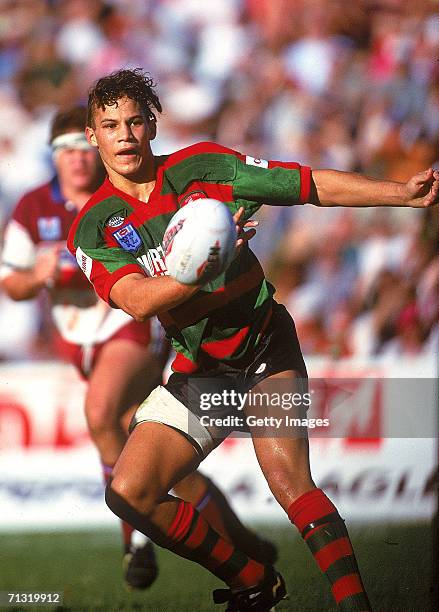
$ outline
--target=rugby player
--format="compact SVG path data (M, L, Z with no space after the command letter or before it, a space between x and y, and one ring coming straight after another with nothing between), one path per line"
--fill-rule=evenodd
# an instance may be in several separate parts
M50 182L26 194L19 202L6 229L1 269L2 286L13 300L24 300L32 298L45 288L50 292L53 319L58 333L57 345L88 383L85 402L85 411L89 431L99 453L105 479L109 479L114 465L126 441L128 424L134 411L149 392L161 381L162 371L168 352L168 346L159 327L155 332L150 320L139 322L121 310L112 309L98 297L66 247L68 231L77 215L103 178L102 168L95 148L88 143L85 136L86 110L82 105L58 112L53 121L50 140L56 174ZM276 552L270 543L261 540L242 525L219 490L208 478L197 472L175 486L179 495L195 504L207 519L228 538L235 541L258 557L274 559ZM157 569L152 543L140 534L133 534L133 527L122 521L125 579L131 588L146 588L155 580Z
M201 382L206 380L219 391L225 379L241 391L270 389L270 383L284 381L300 392L307 375L293 323L285 308L273 301L274 288L265 280L262 268L246 243L225 273L204 287L183 285L167 275L161 245L167 223L178 208L198 197L201 215L204 197L218 198L230 207L240 228L263 203L273 205L360 206L429 206L438 200L438 174L430 169L415 176L405 183L375 180L357 174L327 170L312 170L296 163L270 162L249 157L214 143L199 143L161 158L153 155L150 144L156 133L156 113L162 111L152 80L139 69L118 71L100 79L89 93L86 135L89 142L97 148L109 176L76 218L67 245L102 299L141 322L157 313L176 351L173 372L166 385L157 387L139 408L132 422L132 432L114 468L111 483L107 486L106 499L110 508L160 545L205 567L229 586L214 593L215 602L229 602L229 610L268 610L286 595L284 579L270 564L260 563L226 541L203 518L193 505L168 493L177 481L192 471L222 440L215 430L201 424L196 402L189 401L190 392L199 391ZM340 610L371 610L343 519L325 493L316 487L310 473L307 435L276 437L252 436L255 452L272 493L307 542L317 562L330 581L334 598Z

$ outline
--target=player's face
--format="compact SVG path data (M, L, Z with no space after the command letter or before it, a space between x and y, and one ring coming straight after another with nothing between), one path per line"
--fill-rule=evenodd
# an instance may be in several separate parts
M99 108L95 109L94 118L95 128L86 127L86 134L90 143L97 147L110 178L114 181L118 176L137 182L146 182L150 179L149 174L153 165L153 157L150 146L150 142L155 135L155 123L149 120L142 111L137 102L126 96L118 100L117 105L107 106L103 109Z
M85 190L92 189L96 174L97 164L96 153L94 149L85 149L66 148L60 150L56 156L55 164L59 180L62 187L78 190Z

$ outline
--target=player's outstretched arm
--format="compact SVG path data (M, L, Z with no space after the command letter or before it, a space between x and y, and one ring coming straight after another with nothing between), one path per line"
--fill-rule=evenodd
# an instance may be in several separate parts
M439 200L439 171L434 171L430 168L413 176L405 183L373 179L360 174L330 170L313 170L312 175L312 182L310 203L321 206L344 206L357 207L380 206L401 206L419 208L423 208L436 204Z

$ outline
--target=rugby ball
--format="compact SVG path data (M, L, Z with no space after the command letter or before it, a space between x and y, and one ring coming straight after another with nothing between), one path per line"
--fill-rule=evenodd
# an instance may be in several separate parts
M190 285L199 284L205 284L224 272L234 257L237 237L236 227L231 213L227 206L218 200L206 198L201 198L193 201L182 207L171 219L164 234L162 245L165 256L165 262L169 275L181 283Z

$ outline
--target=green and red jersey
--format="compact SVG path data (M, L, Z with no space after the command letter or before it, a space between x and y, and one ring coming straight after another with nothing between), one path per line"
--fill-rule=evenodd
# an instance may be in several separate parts
M203 142L191 146L165 157L157 158L156 184L147 204L116 188L107 179L79 214L70 232L68 246L99 295L108 302L112 286L122 277L134 272L150 276L167 274L162 246L163 235L170 220L178 209L197 198L202 212L203 198L215 198L225 203L234 214L242 205L247 219L264 203L282 205L302 204L308 201L310 193L311 169L296 163L259 160L213 143ZM245 247L224 273L206 285L185 303L158 315L177 354L172 368L176 371L190 373L196 371L206 355L232 364L246 358L259 339L270 318L274 289L266 280L258 260L250 248Z

